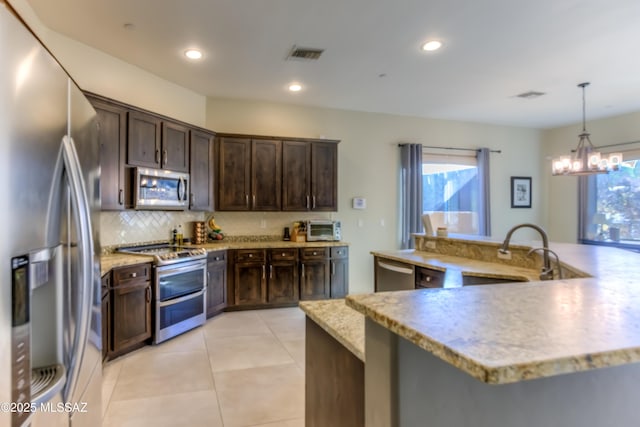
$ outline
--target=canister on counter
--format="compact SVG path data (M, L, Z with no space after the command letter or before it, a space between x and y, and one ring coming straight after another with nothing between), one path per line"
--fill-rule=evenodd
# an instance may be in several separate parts
M194 221L193 223L192 244L202 244L206 243L206 229L204 221Z

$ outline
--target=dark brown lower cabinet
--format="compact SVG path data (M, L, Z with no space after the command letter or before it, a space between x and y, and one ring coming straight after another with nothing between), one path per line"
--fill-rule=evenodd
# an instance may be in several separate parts
M298 301L299 297L298 282L298 250L295 248L288 248L284 249L270 249L269 254L268 276L267 289L267 302L272 304L285 303L294 303Z
M222 312L227 305L227 251L214 251L208 253L207 262L207 318L211 317Z
M330 250L331 257L330 262L331 266L330 287L330 298L344 298L348 292L348 247L343 246L341 247L332 247Z
M234 279L234 294L235 305L256 305L266 303L266 250L261 249L257 250L235 250Z
M318 247L320 248L304 248L300 250L301 255L300 272L300 300L326 299L330 298L330 271L329 248Z
M110 294L109 289L111 286L111 276L110 272L102 276L101 283L102 303L101 307L102 317L102 360L104 361L107 357L110 350L111 326L111 315Z
M152 300L151 277L151 264L139 264L134 266L117 268L112 271L113 285L110 294L111 316L111 356L117 356L123 354L144 344L152 335Z
M305 349L305 427L364 427L364 363L312 320L307 317L306 322Z
M227 306L231 308L253 308L275 306L293 306L300 300L343 298L348 292L348 246L322 247L255 249L230 250L228 260L228 293Z

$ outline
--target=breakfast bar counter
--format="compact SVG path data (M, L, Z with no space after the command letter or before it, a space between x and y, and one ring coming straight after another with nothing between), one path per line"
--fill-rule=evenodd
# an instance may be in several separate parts
M564 264L592 277L526 283L390 292L348 296L345 303L365 316L365 382L366 386L365 417L367 426L418 426L429 420L429 426L532 426L551 425L574 426L636 426L640 415L637 399L640 385L640 321L640 284L636 280L640 271L640 255L611 248L579 245L559 244L552 246ZM495 253L496 243L447 239L446 244L493 246L490 253Z

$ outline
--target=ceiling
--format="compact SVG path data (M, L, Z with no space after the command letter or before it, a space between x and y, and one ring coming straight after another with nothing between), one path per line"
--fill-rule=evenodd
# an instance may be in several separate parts
M205 96L252 99L362 111L528 127L549 128L581 121L582 96L577 83L591 81L586 93L588 120L640 110L640 0L631 0L335 0L27 0L44 24L52 29ZM293 45L326 49L317 61L285 59ZM443 48L434 52L421 52L420 44L431 37L443 41ZM183 53L189 47L201 48L205 57L198 62L186 60ZM544 96L526 100L514 96L527 91L546 92ZM301 82L304 90L291 94L286 88L291 81Z

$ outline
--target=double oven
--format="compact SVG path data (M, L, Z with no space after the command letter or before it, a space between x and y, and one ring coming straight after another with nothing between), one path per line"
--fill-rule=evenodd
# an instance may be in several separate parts
M155 273L153 294L154 306L154 328L153 343L157 344L205 323L206 319L206 282L207 272L206 251L202 249L196 249L167 245L151 245L145 246L119 249L120 252L153 256Z

